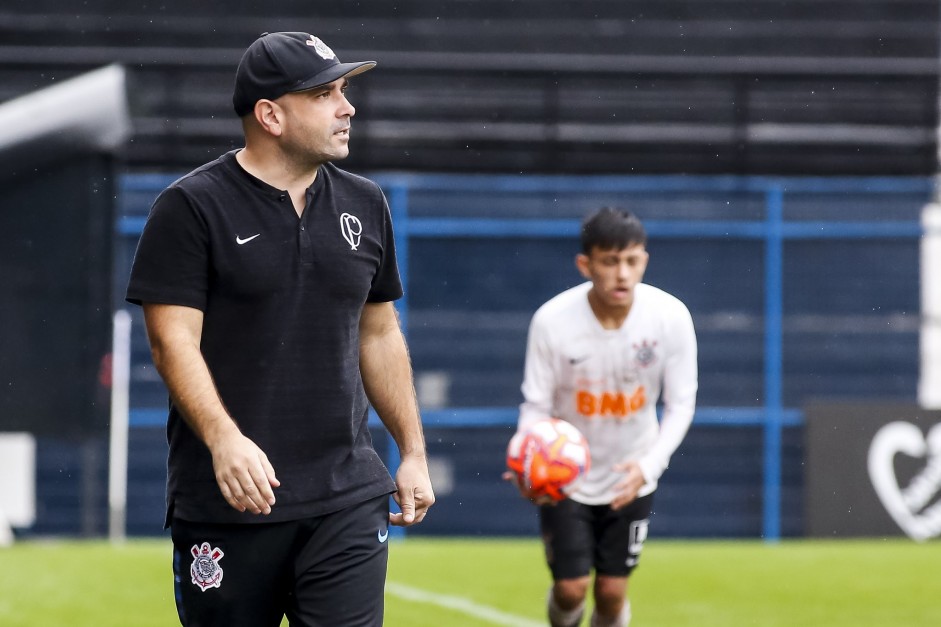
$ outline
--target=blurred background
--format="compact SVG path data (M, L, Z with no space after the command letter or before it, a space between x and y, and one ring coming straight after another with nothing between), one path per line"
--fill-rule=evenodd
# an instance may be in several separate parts
M163 519L166 393L151 363L139 310L126 307L122 297L137 239L154 196L179 175L241 144L240 126L230 107L234 71L243 50L263 31L303 30L321 37L344 61L377 59L378 69L354 80L349 96L356 108L350 157L338 165L381 182L394 213L407 296L400 304L411 348L437 492L434 514L410 535L522 535L536 533L535 511L500 480L506 443L514 430L528 319L543 301L580 281L574 267L579 218L601 205L626 206L640 215L651 233L648 281L680 297L692 311L700 343L700 405L692 428L660 485L653 536L755 538L912 535L917 522L941 533L936 494L900 513L891 506L910 480L923 474L931 454L896 443L873 447L884 425L902 420L924 431L940 420L932 408L918 402L922 364L922 216L933 199L937 167L939 8L937 0L591 0L496 0L311 2L127 2L31 0L0 7L0 230L0 432L8 432L0 507L18 536L102 536L119 520L129 535L160 535ZM126 474L114 445L112 375L115 312L131 314ZM377 449L390 455L385 433L375 428ZM126 503L113 490L127 476Z

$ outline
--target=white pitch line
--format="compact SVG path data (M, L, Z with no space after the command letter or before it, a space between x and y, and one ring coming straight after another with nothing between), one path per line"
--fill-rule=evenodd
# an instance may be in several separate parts
M476 618L498 625L509 627L545 627L546 623L528 618L500 611L494 608L478 604L466 598L435 593L394 582L386 582L386 591L404 600L430 604L463 613Z

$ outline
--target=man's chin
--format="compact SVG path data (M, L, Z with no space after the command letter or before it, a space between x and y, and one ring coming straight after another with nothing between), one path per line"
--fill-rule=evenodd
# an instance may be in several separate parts
M349 150L348 149L344 150L335 150L331 152L327 153L322 153L319 160L320 163L324 163L336 161L344 159L349 155Z
M609 294L607 298L605 299L607 306L614 308L628 307L631 303L630 292L625 294Z

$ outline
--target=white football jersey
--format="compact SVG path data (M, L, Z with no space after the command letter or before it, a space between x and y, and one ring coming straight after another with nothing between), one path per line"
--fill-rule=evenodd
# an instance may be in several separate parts
M615 495L614 487L624 474L613 470L613 465L630 460L638 460L646 481L639 495L651 493L692 422L698 385L697 344L691 316L682 301L648 284L637 284L629 315L618 330L603 329L588 301L590 281L559 294L539 308L530 323L519 422L520 430L539 418L556 417L571 422L585 435L589 443L592 468L570 496L577 502L594 505L611 503ZM658 424L656 406L661 399L664 411Z

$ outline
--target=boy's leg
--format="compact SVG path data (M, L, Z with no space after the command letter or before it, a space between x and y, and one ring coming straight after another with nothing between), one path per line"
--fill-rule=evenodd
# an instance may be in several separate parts
M592 527L593 515L590 507L570 500L566 500L553 505L540 506L540 524L547 562L553 576L553 584L547 599L547 613L551 627L574 627L580 624L584 612L586 595L590 580L594 542Z

